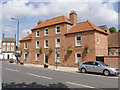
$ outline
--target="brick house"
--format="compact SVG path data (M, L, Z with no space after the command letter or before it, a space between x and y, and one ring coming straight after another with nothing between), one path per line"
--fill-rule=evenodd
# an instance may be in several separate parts
M92 23L89 21L88 20L84 22L77 23L77 15L75 11L71 11L69 15L69 20L67 17L63 16L56 17L52 19L46 20L45 22L39 21L37 26L36 27L32 29L32 34L31 34L24 38L20 40L20 47L22 50L22 54L20 58L20 60L24 60L26 62L24 63L42 64L47 63L53 65L57 64L56 63L56 62L61 66L77 66L78 63L84 62L90 60L94 61L102 59L100 58L108 55L108 36L110 33L107 27L107 25L104 29L103 26L97 26ZM55 50L57 50L58 51L56 55ZM27 48L29 52L26 52Z
M108 37L108 53L109 51L108 56L104 56L104 62L111 66L115 67L119 67L120 69L120 32L113 32L115 33L111 33Z
M3 33L2 40L1 47L2 45L1 51L2 55L2 59L7 59L5 60L12 59L16 59L15 55L14 54L16 47L16 33L14 37L15 38L5 38L4 35Z

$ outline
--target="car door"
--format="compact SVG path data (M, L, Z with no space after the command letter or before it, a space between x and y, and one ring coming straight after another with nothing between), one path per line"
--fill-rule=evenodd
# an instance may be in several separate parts
M93 70L93 62L88 62L85 66L85 68L88 72L92 72Z
M101 73L103 70L103 69L100 63L96 62L95 62L93 66L93 72Z

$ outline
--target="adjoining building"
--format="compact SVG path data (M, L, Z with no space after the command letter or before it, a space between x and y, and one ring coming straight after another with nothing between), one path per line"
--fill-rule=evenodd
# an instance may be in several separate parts
M48 64L52 65L56 65L56 61L59 66L76 66L80 63L87 61L98 61L102 58L100 57L105 58L102 56L107 56L108 54L108 36L110 33L107 27L108 26L97 26L89 21L87 19L86 21L77 23L77 14L75 11L71 11L69 15L69 20L67 17L63 16L56 17L52 19L46 20L45 22L39 21L37 26L36 27L32 29L32 34L31 34L24 38L20 40L20 47L22 51L21 55L20 60L25 61L25 63L42 64L48 63ZM57 53L55 53L55 50L57 50Z
M1 47L2 58L3 60L16 59L15 55L14 55L16 47L16 36L15 34L14 38L5 38L3 33L2 40L2 44L1 42L2 46L1 44L2 48Z

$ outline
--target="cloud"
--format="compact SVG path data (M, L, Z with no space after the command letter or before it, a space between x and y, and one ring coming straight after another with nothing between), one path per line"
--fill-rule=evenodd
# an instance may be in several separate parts
M29 0L22 1L20 0L12 0L14 1L9 1L5 4L3 4L3 13L4 17L9 18L13 17L17 18L30 17L37 17L37 16L44 19L52 18L57 16L64 15L68 17L69 12L72 10L76 10L78 15L78 19L79 21L83 20L87 20L88 19L97 24L102 24L115 25L119 24L117 22L118 18L118 14L114 9L114 5L113 7L114 1L118 1L116 0L110 0L106 3L103 4L102 0L98 0L102 2L80 2L79 0L75 0L75 2L73 2L73 0L70 3L69 0L64 0L66 1L62 2L59 0L58 0L55 2L49 2L45 3L39 2L41 3L37 2L36 4L32 2L29 2Z
M32 33L30 29L23 29L21 33L20 34L20 39L22 39L22 38L27 36L27 35Z
M2 32L6 34L12 34L13 32L12 28L6 25L2 25Z

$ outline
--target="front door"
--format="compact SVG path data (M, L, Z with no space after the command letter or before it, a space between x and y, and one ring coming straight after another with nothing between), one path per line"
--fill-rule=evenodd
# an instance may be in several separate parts
M9 59L9 53L7 56L7 59Z
M44 55L45 61L45 63L48 63L48 54L46 54Z

